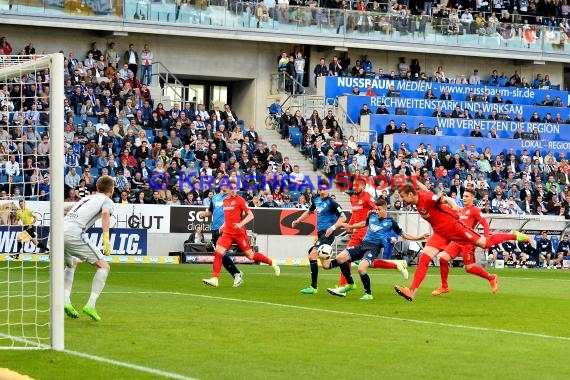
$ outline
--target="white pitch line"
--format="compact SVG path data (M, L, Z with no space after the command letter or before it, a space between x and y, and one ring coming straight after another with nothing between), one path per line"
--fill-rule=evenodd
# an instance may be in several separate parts
M460 329L498 333L502 333L530 337L566 341L570 341L570 337L559 336L519 331L465 325L414 319L402 318L379 315L317 308L260 301L213 296L199 294L176 292L142 292L106 292L106 294L151 294L174 295L194 297L234 302L238 302L286 308L309 311L352 316L374 318L402 322L406 322L444 327L458 328Z
M196 379L173 373L151 368L129 363L106 358L98 356L76 351L70 350L64 350L65 353L76 356L99 362L110 364L135 370L172 379L181 380L196 380Z
M114 365L131 369L176 380L198 380L196 379L177 374L129 363L106 358L81 352L64 349L63 352L72 355L95 361ZM52 348L48 345L44 344L39 344L34 341L20 337L15 337L0 333L0 338L10 339L21 343L30 344L32 347L25 347L28 349L42 349L46 350Z

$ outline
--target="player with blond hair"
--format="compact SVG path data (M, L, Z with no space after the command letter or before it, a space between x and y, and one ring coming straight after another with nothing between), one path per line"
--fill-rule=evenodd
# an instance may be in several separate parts
M114 191L114 181L112 177L104 175L97 180L96 185L97 193L82 199L67 210L64 220L64 257L66 268L64 274L64 288L65 292L64 309L67 316L74 319L80 316L72 304L70 299L76 267L79 260L91 264L96 270L92 283L90 296L82 311L96 322L102 320L96 310L96 302L104 287L110 268L104 257L111 254L110 235L110 220L113 210L113 203L112 198ZM87 237L86 232L101 218L102 228L102 251Z

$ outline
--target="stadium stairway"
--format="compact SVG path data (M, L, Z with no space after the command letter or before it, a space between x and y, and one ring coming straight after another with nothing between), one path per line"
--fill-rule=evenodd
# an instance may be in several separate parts
M288 140L283 140L277 130L267 130L262 132L263 140L267 143L269 150L272 144L276 144L283 157L289 157L290 161L292 165L299 165L300 171L309 176L312 184L316 187L317 175L325 176L325 174L320 171L314 172L312 162L306 158L300 151L298 146L296 147L290 144ZM351 210L349 198L346 194L335 188L334 183L329 194L334 194L337 201L344 210Z

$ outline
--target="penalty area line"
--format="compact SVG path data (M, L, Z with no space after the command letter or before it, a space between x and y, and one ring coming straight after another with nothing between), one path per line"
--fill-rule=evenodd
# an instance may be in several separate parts
M437 326L441 327L462 329L467 330L506 334L513 335L518 335L528 337L548 339L564 341L570 341L570 337L559 336L521 331L475 326L415 319L403 318L380 315L353 312L309 307L269 302L214 296L199 294L176 292L148 292L142 291L140 292L107 292L107 294L157 294L167 295L184 296L208 299L233 302L254 304L308 311L319 312L342 315L372 318L394 321Z
M98 356L76 351L64 349L64 353L76 356L90 360L122 367L147 373L160 376L166 378L180 380L196 380L196 379L173 373L129 363L106 358Z

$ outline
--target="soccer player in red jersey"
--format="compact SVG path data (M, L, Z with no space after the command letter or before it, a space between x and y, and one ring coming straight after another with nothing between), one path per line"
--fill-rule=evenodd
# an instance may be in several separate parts
M395 289L397 294L412 302L417 289L426 276L430 262L439 252L444 251L450 242L455 242L461 245L473 245L487 249L506 240L531 241L528 236L519 232L504 233L487 236L481 236L460 221L457 214L461 209L451 197L436 195L430 191L418 180L417 185L420 190L416 190L412 184L406 184L399 189L400 198L407 204L415 205L420 216L430 224L434 232L424 248L416 269L412 283L409 288L396 285Z
M348 224L351 225L366 221L370 212L376 209L375 201L369 193L364 191L367 181L368 180L364 177L357 176L353 182L353 192L350 197L351 209L351 218ZM408 272L405 266L380 259L375 259L372 266L374 268L396 269L403 273L404 279L408 279ZM354 230L347 245L347 248L352 248L361 245L363 239L367 231L367 226ZM339 287L342 287L348 283L342 273L340 275L340 283Z
M438 254L440 264L441 286L432 292L432 296L438 296L442 294L450 292L448 285L449 262L460 254L462 255L464 268L467 273L473 274L488 280L491 287L492 293L496 293L498 286L498 278L496 274L490 274L484 269L475 264L474 245L460 245L452 241L446 248L446 249ZM473 203L476 197L475 190L468 188L464 190L463 198L464 206L459 214L459 220L468 227L472 229L476 228L478 224L482 224L484 231L484 236L488 236L490 231L489 225L486 219L482 216L480 211Z
M223 234L219 238L216 245L213 268L213 277L208 279L203 279L203 283L214 287L218 287L218 280L222 265L222 260L228 249L235 243L244 254L251 260L265 263L273 267L276 275L280 276L280 270L279 266L266 256L258 252L254 253L248 238L245 227L248 223L254 219L254 215L247 205L246 200L237 194L236 179L232 178L228 180L229 182L229 196L223 200L224 214ZM239 287L243 282L243 274L239 272L234 277L233 287ZM247 216L242 219L243 213Z

